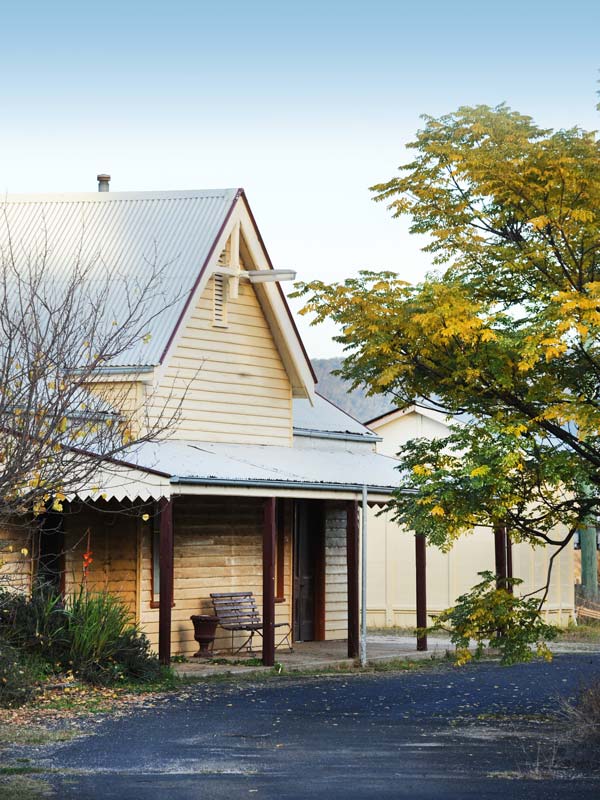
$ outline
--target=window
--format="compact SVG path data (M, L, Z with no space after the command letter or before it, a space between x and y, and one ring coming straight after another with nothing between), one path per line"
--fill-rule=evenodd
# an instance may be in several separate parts
M151 595L150 608L160 608L160 516L157 503L152 507L151 528ZM175 607L175 601L171 604Z
M227 288L226 277L221 274L213 274L213 325L216 327L227 327Z
M152 517L151 540L152 572L151 579L152 588L151 607L158 608L160 604L160 515L155 507Z

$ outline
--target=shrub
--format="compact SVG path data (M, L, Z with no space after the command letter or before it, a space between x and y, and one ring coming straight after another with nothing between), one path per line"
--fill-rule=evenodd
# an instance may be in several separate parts
M160 668L156 656L151 653L149 642L133 621L127 606L118 598L105 592L93 593L83 588L63 602L62 597L39 590L29 598L9 592L0 593L0 634L14 646L28 653L39 655L55 668L71 672L83 680L93 683L108 684L122 679L141 680L153 680L160 674Z
M450 634L450 639L456 647L458 664L462 665L473 658L480 658L486 646L500 650L502 664L510 664L522 661L527 662L538 656L550 661L552 657L546 642L555 639L559 632L558 628L544 622L541 617L538 600L531 598L527 599L519 598L505 589L496 589L496 576L488 571L477 573L482 577L482 581L457 599L456 605L433 617L433 625L426 630L435 631L441 630ZM512 587L523 582L519 579L506 579ZM471 640L476 642L475 652L471 654L469 647Z
M575 702L567 704L563 707L564 717L564 723L561 727L563 733L564 749L564 759L568 764L595 768L600 770L600 680L597 681L582 691Z
M31 698L35 690L36 677L23 655L19 650L7 642L0 639L0 708L13 708L23 705Z
M75 674L92 683L109 683L119 679L151 679L159 674L158 660L151 652L148 640L135 624L127 607L120 599L107 593L91 593L81 588L79 593L69 598L64 607L68 645L68 662Z
M0 635L17 647L33 653L57 653L65 643L65 621L62 597L40 587L30 596L7 590L0 591Z

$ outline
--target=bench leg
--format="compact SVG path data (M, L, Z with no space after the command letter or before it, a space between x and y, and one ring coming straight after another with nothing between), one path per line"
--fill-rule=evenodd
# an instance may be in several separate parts
M252 631L247 638L238 649L233 652L234 656L238 654L245 649L250 654L254 652L252 646L252 642L255 631ZM232 635L232 642L233 640L233 633ZM233 644L232 646L232 652L233 650Z
M279 641L276 645L276 649L279 649L286 642L289 652L293 652L293 648L291 642L291 625L287 624L287 632L279 635L281 636Z

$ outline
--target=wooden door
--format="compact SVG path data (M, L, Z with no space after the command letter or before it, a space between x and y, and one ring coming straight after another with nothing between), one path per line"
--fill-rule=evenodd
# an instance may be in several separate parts
M322 504L318 501L296 501L294 519L293 622L293 641L311 641L324 638L324 538Z

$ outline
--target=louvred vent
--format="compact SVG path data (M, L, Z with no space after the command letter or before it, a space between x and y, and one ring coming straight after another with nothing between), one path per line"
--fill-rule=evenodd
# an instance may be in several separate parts
M213 324L217 326L224 326L227 324L226 313L226 293L225 276L216 273L213 277L214 281L213 288Z

